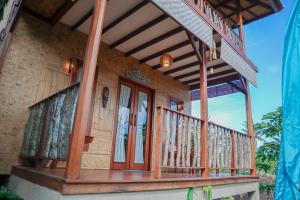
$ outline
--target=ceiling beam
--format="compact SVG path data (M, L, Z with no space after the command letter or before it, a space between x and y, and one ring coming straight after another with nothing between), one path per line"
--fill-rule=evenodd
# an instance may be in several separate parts
M145 43L144 43L125 53L125 56L129 56L138 52L144 49L157 43L162 41L167 38L172 36L183 31L184 30L181 26L172 30L157 37Z
M195 52L193 51L191 52L187 52L189 53L184 54L173 59L173 64L182 60L195 56ZM152 67L152 69L156 69L161 68L161 65L159 64L156 65Z
M194 50L196 56L199 62L199 63L203 63L202 57L198 47L197 46L196 41L193 36L189 31L186 31L186 33L191 44Z
M174 51L178 49L186 46L190 44L189 40L185 40L185 41L179 43L173 46L167 48L155 53L140 60L141 63L144 63L148 61L163 55L164 54Z
M215 69L213 70L228 66L228 64L226 63L222 63L220 64L208 67L207 68L207 72L209 73L211 68ZM199 77L197 77L197 78L189 80L183 82L183 84L189 84L197 82L199 82Z
M92 8L92 9L78 20L71 28L72 31L76 30L76 29L82 25L85 21L93 15L94 8Z
M159 23L168 18L168 15L164 14L163 14L149 22L133 31L134 32L131 32L125 36L114 42L109 46L112 48L114 48L120 45L126 41L137 35L142 32L151 27Z
M114 27L115 26L130 16L149 3L149 1L147 0L145 0L139 3L139 4L132 8L122 15L115 20L104 28L103 30L103 34L104 34Z
M215 78L219 76L225 75L229 73L232 73L237 72L233 69L228 69L230 70L227 70L220 72L208 75L207 79L208 77L208 79L211 78ZM199 70L198 70L184 74L173 77L176 80L182 79L184 78L198 74L199 74Z
M77 0L68 0L58 9L57 10L51 18L50 21L52 25L55 25L69 10L79 1Z
M199 65L199 61L195 61L197 62L194 62L187 64L184 65L170 70L164 72L164 75L167 75L181 71L195 66Z
M215 86L213 85L218 85L226 83L229 81L234 81L239 79L239 75L230 75L232 76L224 77L223 77L219 79L211 80L207 82L208 87ZM194 90L199 89L200 85L199 83L195 84L190 86L190 90Z

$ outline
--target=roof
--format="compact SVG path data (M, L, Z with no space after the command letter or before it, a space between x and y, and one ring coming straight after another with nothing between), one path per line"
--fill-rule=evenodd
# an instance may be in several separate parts
M284 8L280 0L241 0L239 5L238 0L208 0L214 8L218 10L219 14L223 16L233 28L238 24L237 16L237 12L240 10L242 14L244 20L244 24L248 24L275 13L283 9ZM72 4L69 2L76 2L76 0L71 1L69 0L51 0L51 2L48 0L24 0L23 2L25 9L32 11L41 17L50 21L59 11L61 9L67 4Z
M219 14L223 16L232 27L236 27L238 23L237 14L240 10L243 17L244 23L244 24L248 24L280 11L284 8L280 0L243 0L239 1L235 0L209 0L209 1L214 8L218 10Z

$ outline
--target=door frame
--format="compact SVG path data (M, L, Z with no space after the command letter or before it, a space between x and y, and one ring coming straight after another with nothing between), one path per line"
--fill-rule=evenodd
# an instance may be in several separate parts
M136 166L137 170L143 170L147 171L150 170L152 154L152 146L153 132L152 134L153 126L154 109L155 90L149 87L142 84L121 76L120 76L118 80L118 84L117 97L115 107L116 105L114 120L114 122L113 139L110 160L110 167L111 169L120 170L128 170L132 161L133 156L126 155L126 158L127 162L125 163L118 163L114 162L115 146L116 142L117 126L119 107L120 95L121 83L134 87L139 87L145 90L149 91L150 95L151 93L150 102L148 116L147 124L148 134L147 140L145 146L149 146L147 147L148 151L148 156L147 154L148 159L144 161L144 165L142 166ZM135 92L135 90L130 96L135 98L134 99L131 103L131 107L135 109L131 109L129 121L133 120L133 113L135 112L136 108L134 108L135 103L137 96ZM133 137L128 135L128 146L130 147L134 147L131 143L133 140L130 138ZM131 132L135 134L136 130L134 126L130 125L129 128L129 132ZM131 149L127 149L127 151L131 151L133 149L129 148ZM146 151L146 147L145 148Z

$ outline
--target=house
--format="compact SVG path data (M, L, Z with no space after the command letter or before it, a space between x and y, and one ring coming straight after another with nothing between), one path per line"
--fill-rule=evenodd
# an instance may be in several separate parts
M245 0L241 1L227 0L220 1L210 0L84 0L24 0L21 7L21 0L10 0L4 9L4 15L2 23L0 91L0 140L0 174L10 174L9 188L26 200L35 199L185 199L190 188L194 188L192 195L198 198L205 196L204 186L212 186L213 198L218 198L246 194L251 199L258 199L258 179L255 172L254 131L252 122L249 84L256 85L257 67L247 58L243 26L279 11L284 8L279 0ZM208 121L207 99L238 92L245 94L248 134L242 133ZM191 116L191 104L193 100L201 100L201 118Z

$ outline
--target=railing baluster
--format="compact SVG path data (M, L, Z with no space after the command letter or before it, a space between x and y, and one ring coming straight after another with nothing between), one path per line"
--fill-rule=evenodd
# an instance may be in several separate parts
M182 116L178 116L178 129L177 144L177 151L176 162L176 166L179 167L181 166L181 160L180 156L181 158L182 144L182 133L183 119L182 119L183 117Z
M182 151L181 153L182 167L185 167L186 163L185 164L186 160L185 162L186 150L186 140L187 124L188 122L187 121L188 117L187 119L184 115L183 118L183 122L182 137L182 144L181 151Z
M155 134L156 132L155 139L155 146L154 151L155 155L154 170L154 177L156 178L160 178L161 176L161 152L162 142L161 138L163 126L164 119L163 121L164 115L164 111L162 107L158 107L157 109L156 116L156 125Z
M174 158L175 152L175 147L176 149L175 145L176 131L177 123L176 119L176 115L173 111L172 116L172 123L171 138L171 146L170 161L170 166L172 166L173 168L174 164L175 156Z
M197 120L197 138L198 142L197 151L197 167L200 167L201 165L201 121Z
M193 132L192 130L193 138L193 145L194 143L193 150L194 150L193 153L193 157L192 166L195 167L197 162L197 152L198 148L197 133L197 121L195 120L193 120L193 130L192 128Z
M191 154L191 132L192 124L192 120L190 117L188 120L187 135L187 151L186 162L186 166L189 167L191 166L190 158Z
M170 137L170 112L168 111L167 110L163 116L165 117L164 126L165 139L164 148L163 165L163 166L167 166L168 162L169 145Z
M235 140L234 131L231 131L230 134L230 139L231 139L230 141L231 145L230 143L231 149L231 175L234 176L236 175L236 160L235 151L236 147L235 144Z

